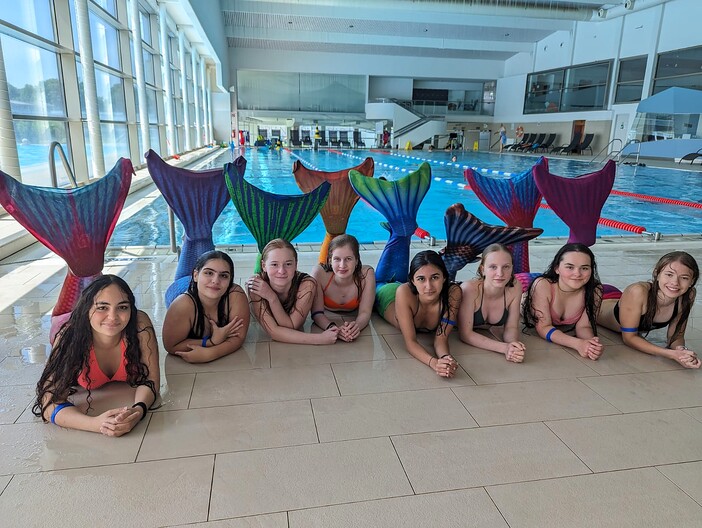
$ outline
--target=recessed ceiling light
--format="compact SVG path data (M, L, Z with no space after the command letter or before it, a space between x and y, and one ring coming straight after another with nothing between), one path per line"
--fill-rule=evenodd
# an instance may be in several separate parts
M510 33L505 33L504 35L505 37L509 37L510 35Z
M288 24L293 24L293 22L292 21L288 21Z
M354 28L354 25L350 25L347 27L351 28Z
M424 32L428 32L428 29L426 28L424 28Z

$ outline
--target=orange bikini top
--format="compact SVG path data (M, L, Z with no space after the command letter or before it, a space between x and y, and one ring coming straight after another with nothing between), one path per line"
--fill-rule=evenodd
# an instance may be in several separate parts
M326 295L326 291L334 278L334 274L332 273L329 280L327 284L323 289L323 297L325 308L334 311L338 310L347 311L352 311L358 309L360 304L360 300L358 296L342 304L337 303Z
M94 390L109 382L116 381L127 382L126 359L126 343L123 338L120 342L120 347L122 359L119 367L111 379L103 372L99 365L95 354L94 347L91 347L89 358L90 384L86 378L86 370L82 371L78 378L78 384L82 387L86 389Z

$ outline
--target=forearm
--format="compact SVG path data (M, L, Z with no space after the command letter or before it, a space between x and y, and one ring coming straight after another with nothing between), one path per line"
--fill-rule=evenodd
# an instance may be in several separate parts
M427 351L424 347L415 340L411 341L405 340L406 347L409 354L420 361L426 365L429 365L429 363L434 356Z
M147 409L151 407L155 401L156 396L148 386L144 385L139 385L136 389L134 397L134 403L140 402L144 403L147 407ZM160 387L155 386L156 391L158 391Z
M480 348L504 354L507 352L507 345L496 340L481 334L472 330L460 330L460 337L462 341L470 345ZM509 342L506 338L505 341Z
M505 326L502 337L505 344L511 343L512 342L516 342L520 340L520 332L517 326Z
M359 312L357 318L355 320L359 328L359 330L363 330L369 323L371 318L372 311L368 310L370 311L365 311Z
M312 318L313 322L320 328L323 330L327 329L332 322L326 315L323 310L320 312L315 312Z
M448 342L448 335L443 335L441 336L437 336L434 341L434 347L437 357L440 358L450 354Z
M272 339L275 341L294 344L305 344L316 345L324 343L321 333L308 333L298 330L281 326L277 326L270 329L269 333Z
M82 413L78 408L71 406L62 409L55 415L53 423L61 427L97 433L100 432L101 425L100 421L95 418ZM50 406L47 410L48 416L44 415L47 420L51 420L51 414L54 410L56 406Z
M546 327L538 327L537 330L538 334L544 339L553 343L572 348L577 350L581 340L577 337L570 336L557 328L553 325Z
M164 342L164 346L169 354L174 354L177 352L187 352L191 350L189 345L193 345L202 346L202 339L185 339L173 345L169 345L168 343Z
M289 314L285 311L277 298L269 303L271 314L279 326L284 327L291 329L295 329L294 323L291 318Z
M684 346L684 340L676 340L676 342L671 345L671 349L655 345L639 335L635 333L628 334L623 332L622 336L624 344L638 351L652 355L660 356L670 359L676 359L675 347L679 345Z

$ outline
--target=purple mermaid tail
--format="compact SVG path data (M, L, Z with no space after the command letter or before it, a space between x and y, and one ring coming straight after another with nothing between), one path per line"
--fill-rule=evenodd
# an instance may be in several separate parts
M508 178L497 178L485 175L469 168L464 171L464 177L473 191L487 208L507 225L532 229L535 216L538 211L542 196L534 181L532 174L532 168ZM512 248L514 267L515 273L522 272L528 272L530 268L529 262L528 241L514 244Z
M69 269L57 302L52 313L52 341L59 324L67 319L83 289L102 271L104 264L104 253L127 196L134 171L131 162L124 158L120 158L110 172L102 178L86 186L73 189L58 189L25 185L0 170L0 202L6 210L10 214L45 246L66 261Z
M214 224L229 201L229 197L222 168L200 171L193 171L168 165L154 150L149 150L146 155L147 164L150 175L166 201L182 224L184 229L182 245L174 280L167 290L165 297L167 306L180 294L186 291L197 259L204 253L214 249L212 230ZM243 161L242 174L245 169L246 161L240 157Z
M571 178L561 177L549 172L547 158L542 158L533 168L534 179L538 188L545 198L548 204L570 229L569 243L578 242L591 247L595 242L597 223L604 204L612 189L616 173L616 163L610 159L601 170Z
M444 220L447 236L447 246L440 252L449 273L450 280L455 280L457 272L470 262L475 262L486 247L494 243L500 243L504 245L510 245L530 240L542 234L543 230L539 228L529 228L510 226L497 226L486 224L466 210L462 203L457 203L447 209Z

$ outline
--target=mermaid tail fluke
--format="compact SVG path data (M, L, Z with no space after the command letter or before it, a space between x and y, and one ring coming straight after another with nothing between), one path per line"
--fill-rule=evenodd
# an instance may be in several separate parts
M566 178L550 173L547 160L543 157L533 168L535 182L548 204L570 229L569 243L578 242L591 247L595 242L597 224L604 204L612 189L616 173L616 163L610 160L598 171L573 178Z
M290 242L306 229L319 212L327 200L331 184L326 181L310 192L302 195L284 195L267 192L247 182L244 178L244 167L235 163L226 163L224 171L226 184L231 198L244 223L250 231L257 243L259 254L256 270L260 271L260 253L268 242L279 237Z
M214 224L229 201L227 189L222 168L202 171L194 171L168 165L154 150L149 150L146 155L147 164L150 175L171 209L183 225L184 231L181 250L175 275L175 281L166 291L166 302L168 306L180 294L186 290L196 261L204 253L214 249L212 230ZM187 276L187 281L180 280ZM244 159L243 163L244 169L246 163Z
M463 204L457 203L447 209L444 220L447 234L447 245L441 252L448 271L450 280L455 280L457 272L470 262L475 262L486 247L494 243L500 243L504 245L512 245L519 242L527 241L540 235L544 230L537 228L527 228L512 226L498 226L486 224L466 210Z
M328 242L336 236L345 233L351 212L359 198L350 183L348 175L350 170L354 170L369 178L373 178L374 168L374 161L371 157L367 157L364 162L353 168L332 172L328 172L313 170L306 167L298 160L294 162L292 171L298 187L304 192L310 192L325 182L329 182L331 186L328 199L320 211L327 233L319 255L319 263L326 263L327 259Z
M418 210L431 185L431 169L428 163L422 163L418 169L405 177L394 181L367 178L353 170L349 172L349 181L360 197L378 211L387 219L390 231L390 238L379 260L376 270L376 281L380 284L393 281L406 282L408 273L410 240L417 227L416 219Z
M533 221L538 211L542 196L534 181L531 168L523 172L508 178L497 178L480 173L469 168L464 171L464 178L484 205L508 226L515 226L529 228L533 227ZM528 242L515 243L512 249L515 272L529 272Z

